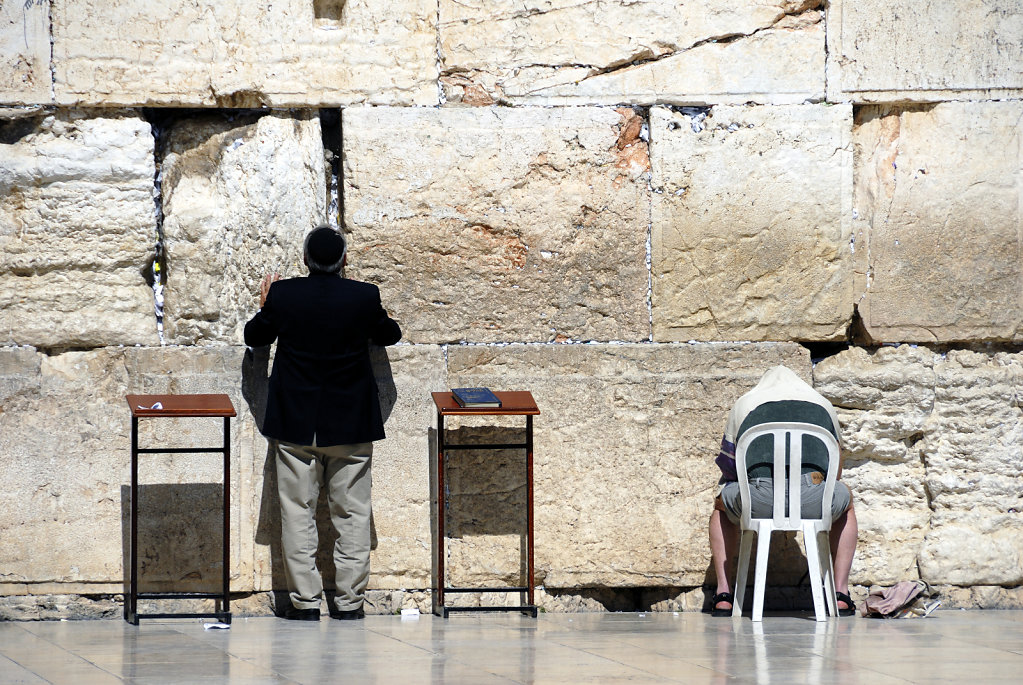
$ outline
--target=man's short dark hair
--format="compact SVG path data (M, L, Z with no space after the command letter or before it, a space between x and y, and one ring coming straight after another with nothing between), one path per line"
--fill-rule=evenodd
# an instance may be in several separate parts
M345 238L340 232L326 225L319 225L306 236L304 243L304 258L310 272L331 273L339 273L343 265L347 247Z

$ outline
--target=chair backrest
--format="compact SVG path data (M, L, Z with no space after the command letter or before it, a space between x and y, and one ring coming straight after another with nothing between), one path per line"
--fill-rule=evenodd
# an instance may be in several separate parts
M736 439L749 429L761 424L774 422L814 424L825 428L838 439L839 431L831 412L820 404L804 400L774 400L758 405L748 413L737 430ZM773 450L771 437L765 437L750 444L747 453L747 467L750 478L771 477L773 473ZM822 474L826 473L829 456L825 445L818 440L809 438L804 441L802 456L802 472L818 471Z
M828 430L815 424L795 422L767 422L752 427L741 434L736 445L736 463L743 509L742 524L745 529L755 518L772 518L776 530L797 530L801 528L802 515L801 486L804 436L819 440L827 450L827 471L825 475L825 488L821 506L821 518L829 520L832 500L839 462L839 447L836 437ZM766 436L773 441L773 511L771 517L753 517L750 493L747 457L747 451L754 440ZM786 509L786 490L788 494L788 506Z

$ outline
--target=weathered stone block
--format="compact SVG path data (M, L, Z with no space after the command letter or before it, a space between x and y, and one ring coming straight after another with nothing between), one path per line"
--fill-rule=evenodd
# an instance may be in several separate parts
M0 104L42 104L52 101L50 67L49 0L28 0L30 1L0 3Z
M601 3L568 1L518 3L508 0L496 2L441 0L440 9L441 81L448 101L477 105L498 102L541 104L638 104L792 103L823 98L825 61L824 25L819 0L751 0L744 2L675 3L664 0Z
M150 344L158 342L153 293L142 274L153 257L157 236L153 197L154 145L149 124L132 112L73 112L0 120L0 343L56 348L125 344Z
M654 189L652 243L653 321L654 340L832 340L844 338L852 316L853 294L850 211L852 158L848 140L852 112L848 106L798 105L769 107L714 107L707 111L678 112L662 108L651 109L651 150Z
M430 468L431 446L435 446L435 409L429 393L447 388L445 353L440 346L416 346L398 345L377 353L374 367L385 413L387 438L375 444L373 458L375 547L371 557L371 587L380 589L425 588L430 586L432 535L430 512Z
M925 456L933 517L920 559L921 574L928 581L958 585L994 585L1017 586L1023 583L1023 385L1023 354L985 354L957 350L936 361L935 417L941 429L941 438Z
M888 584L917 575L934 584L969 585L1019 585L1021 578L1023 507L1023 423L1020 411L1023 363L1019 354L956 351L945 355L905 345L869 353L857 348L820 362L814 372L816 388L839 406L848 452L845 478L853 488L860 525L860 542L851 580L857 584Z
M310 2L306 0L283 0L271 3L197 1L156 5L138 0L114 3L91 0L71 0L53 6L55 92L59 104L140 104L232 107L345 105L356 103L415 105L436 104L436 3L432 0L411 0L383 5L365 0L342 2Z
M906 0L832 0L827 9L828 41L828 100L836 101L875 102L935 101L960 99L1019 98L1023 91L1023 9L1016 0L992 0L985 2L958 2Z
M853 583L891 585L901 580L917 578L920 552L930 527L931 511L926 487L927 475L923 453L933 441L931 421L934 406L935 384L933 353L926 349L904 346L899 348L882 348L872 353L857 347L819 362L814 369L814 387L835 405L842 425L843 469L842 480L851 488L859 526L859 539L851 577Z
M112 348L47 356L29 348L0 347L0 476L8 483L9 505L0 516L2 583L6 588L21 582L28 588L93 587L119 593L127 553L130 471L130 417L124 394L228 393L239 415L232 421L231 492L231 586L235 593L286 588L279 556L280 524L272 454L256 428L262 421L270 363L264 347L260 357L239 347ZM401 346L373 352L389 439L378 443L374 457L375 549L372 560L373 588L428 587L430 579L429 446L433 414L428 392L445 387L443 350L429 346ZM218 455L141 455L140 460L140 577L149 589L218 589L223 465ZM218 446L223 439L220 419L144 419L140 421L140 446ZM39 540L47 540L47 554L38 554Z
M1023 157L1021 153L1023 102L954 103L902 108L867 107L859 110L853 135L856 151L856 236L863 236L870 267L865 296L859 307L868 333L877 342L943 342L988 340L1023 341L1023 211L1019 208L1023 187Z
M557 109L441 109L353 108L343 111L345 225L351 233L350 274L381 285L384 304L395 312L410 342L482 341L639 340L649 339L645 245L650 212L644 176L649 164L645 144L639 137L643 122L630 110L583 108Z
M728 411L735 399L754 386L766 368L784 362L809 379L809 358L804 348L790 343L731 345L593 345L480 347L464 346L448 348L449 382L452 386L483 385L498 389L530 389L542 413L535 420L534 468L537 582L551 588L598 586L697 586L705 583L710 564L706 530L719 473L714 461ZM493 570L487 552L502 545L481 535L463 537L458 555L462 578L482 583ZM478 527L506 537L500 506L488 506L480 496L474 510ZM511 493L511 479L473 482L464 478L470 493L490 493L500 502ZM471 419L461 425L494 425L494 420ZM522 419L499 425L521 427Z
M319 120L314 113L269 113L262 116L254 114L228 118L217 114L177 120L166 133L166 150L162 165L163 227L167 257L165 300L165 336L168 343L189 344L217 342L242 343L242 326L257 310L259 285L264 275L275 271L288 278L307 274L302 259L303 236L314 226L326 220L327 175Z
M246 493L252 484L251 467L239 453L252 454L251 442L258 440L237 391L241 357L240 348L212 350L115 348L48 356L27 348L0 348L0 472L8 487L8 504L0 518L0 532L5 542L0 551L5 582L112 584L124 579L122 562L127 553L130 472L129 409L123 395L130 393L193 392L229 392L241 417L232 424L232 523L232 580L240 591L251 587L253 516ZM140 458L141 579L150 587L208 588L219 581L219 521L222 462L211 455L145 455ZM222 427L219 421L159 419L140 422L141 445L207 446L220 443ZM169 510L160 499L165 495L181 506Z

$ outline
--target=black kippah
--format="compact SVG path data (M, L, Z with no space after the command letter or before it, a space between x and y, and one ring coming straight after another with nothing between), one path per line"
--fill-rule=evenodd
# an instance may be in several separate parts
M314 230L309 236L308 247L309 257L316 262L325 266L332 265L341 260L344 252L344 238L336 231L327 227L321 227Z

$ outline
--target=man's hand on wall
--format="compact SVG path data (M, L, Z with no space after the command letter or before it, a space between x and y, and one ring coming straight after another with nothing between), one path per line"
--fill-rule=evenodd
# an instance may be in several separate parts
M262 281L260 289L260 309L264 306L270 288L273 283L281 279L281 277L277 272L272 274L268 274Z

